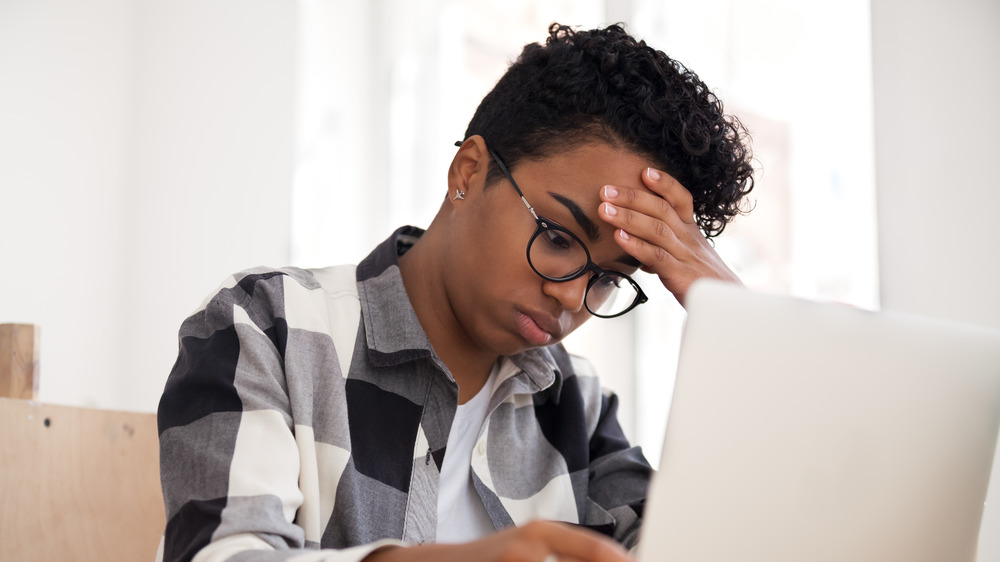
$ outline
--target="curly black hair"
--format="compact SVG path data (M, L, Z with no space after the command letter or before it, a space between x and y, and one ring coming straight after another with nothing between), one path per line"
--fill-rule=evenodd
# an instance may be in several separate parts
M750 140L747 130L736 117L724 114L722 103L695 74L679 62L633 38L619 25L584 31L552 23L545 45L530 43L479 105L464 136L481 135L512 169L522 158L535 160L599 140L643 154L676 179L692 193L697 224L708 238L716 237L741 210L740 202L753 187ZM486 182L491 186L504 176L495 163L491 163Z

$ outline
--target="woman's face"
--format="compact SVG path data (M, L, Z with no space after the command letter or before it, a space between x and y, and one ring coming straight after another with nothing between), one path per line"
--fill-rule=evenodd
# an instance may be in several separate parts
M590 274L565 282L552 282L539 277L530 266L526 256L527 245L536 228L536 221L506 178L484 190L480 181L471 183L465 199L455 202L448 270L456 273L449 276L448 298L459 324L479 346L504 355L558 342L591 317L583 302ZM536 214L569 230L585 243L595 264L604 269L633 274L639 266L638 262L622 250L616 242L614 229L598 217L601 190L606 184L644 189L640 174L652 163L640 155L602 143L587 144L541 160L522 160L509 171Z

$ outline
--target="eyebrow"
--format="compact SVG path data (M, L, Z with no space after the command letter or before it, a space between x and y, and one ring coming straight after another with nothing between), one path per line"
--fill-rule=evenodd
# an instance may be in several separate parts
M600 233L597 224L593 221L589 217L576 202L560 194L552 192L548 192L549 195L568 209L576 221L586 234L590 241L594 242L600 240Z

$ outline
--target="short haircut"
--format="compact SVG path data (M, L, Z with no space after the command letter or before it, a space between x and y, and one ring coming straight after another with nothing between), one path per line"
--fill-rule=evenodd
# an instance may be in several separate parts
M722 103L698 77L679 62L633 38L619 25L584 31L552 23L545 45L529 44L481 102L467 128L465 138L480 134L512 170L521 159L536 160L600 140L645 156L687 188L693 196L696 222L707 237L718 236L733 217L741 212L740 201L753 187L750 139L746 129L736 117L724 114ZM491 161L486 184L491 185L503 178L502 171Z

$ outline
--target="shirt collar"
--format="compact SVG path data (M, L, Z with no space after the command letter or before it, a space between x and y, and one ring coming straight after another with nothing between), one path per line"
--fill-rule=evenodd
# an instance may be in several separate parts
M399 270L398 258L412 247L425 231L417 227L405 226L398 229L387 239L376 247L357 267L357 281L369 358L373 366L379 367L397 365L411 361L436 357L428 338L421 327L405 290ZM517 369L503 378L514 378L514 391L534 393L552 387L558 393L563 376L551 351L548 347L531 349L508 357Z

